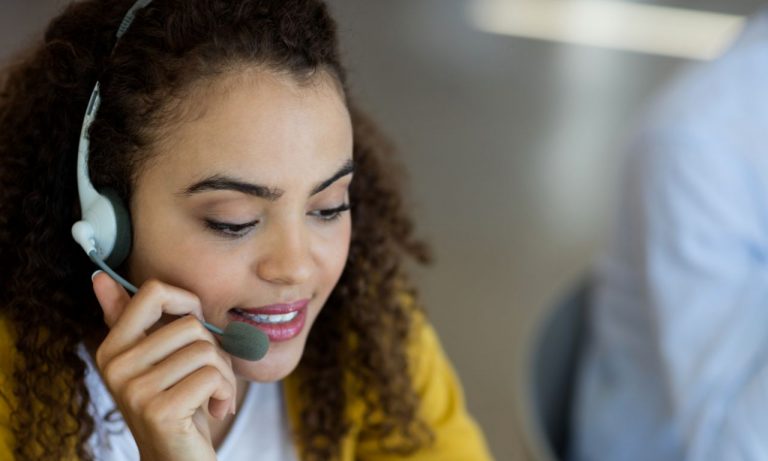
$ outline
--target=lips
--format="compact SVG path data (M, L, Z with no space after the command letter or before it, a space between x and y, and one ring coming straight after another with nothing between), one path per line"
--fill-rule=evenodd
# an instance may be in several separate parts
M247 323L252 325L264 332L272 342L286 341L295 337L301 332L305 324L307 308L310 299L303 299L296 302L276 304L254 308L237 308L230 310L229 317L233 320Z

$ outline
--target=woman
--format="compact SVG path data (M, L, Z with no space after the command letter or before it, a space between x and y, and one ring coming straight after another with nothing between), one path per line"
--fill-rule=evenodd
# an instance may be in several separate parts
M482 437L464 408L460 388L401 268L406 256L426 263L427 249L413 237L388 161L391 151L348 98L332 20L320 1L174 0L147 2L93 0L74 4L50 24L43 42L5 73L0 99L0 244L2 295L0 310L0 459L230 460L241 459L488 459ZM134 297L104 272L92 275L92 264L70 236L71 224L81 218L75 168L83 116L96 81L100 100L92 125L84 128L89 178L98 191L113 190L130 215L130 252L116 270L139 288ZM222 329L234 321L254 325L270 338L265 358L251 362L228 355L200 320ZM119 25L130 9L135 17L128 27Z

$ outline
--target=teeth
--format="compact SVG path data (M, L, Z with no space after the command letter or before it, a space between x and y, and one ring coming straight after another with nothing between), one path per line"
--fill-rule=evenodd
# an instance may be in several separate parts
M284 323L288 322L292 320L298 315L298 311L293 312L285 314L270 315L262 314L252 314L244 311L238 310L237 311L239 314L256 322L261 323L273 324Z

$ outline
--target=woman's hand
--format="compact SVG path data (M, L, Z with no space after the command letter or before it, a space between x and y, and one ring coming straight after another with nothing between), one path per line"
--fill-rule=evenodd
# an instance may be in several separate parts
M93 285L110 332L97 350L96 362L102 376L136 441L143 461L216 460L207 419L208 414L222 420L236 408L236 383L229 356L220 349L215 339L198 320L203 318L199 299L187 291L153 280L144 284L133 298L116 282L103 272L94 276ZM181 315L190 314L154 329L163 314Z

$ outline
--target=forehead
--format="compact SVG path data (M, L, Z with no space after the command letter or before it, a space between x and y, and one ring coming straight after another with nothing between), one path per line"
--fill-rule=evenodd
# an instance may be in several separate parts
M299 83L293 78L261 70L248 70L219 77L192 90L183 102L185 115L159 132L154 154L137 179L137 183L156 180L182 187L188 182L213 174L233 174L267 184L278 186L301 177L311 178L331 173L352 156L352 131L350 117L341 91L334 78L322 71L305 83Z

